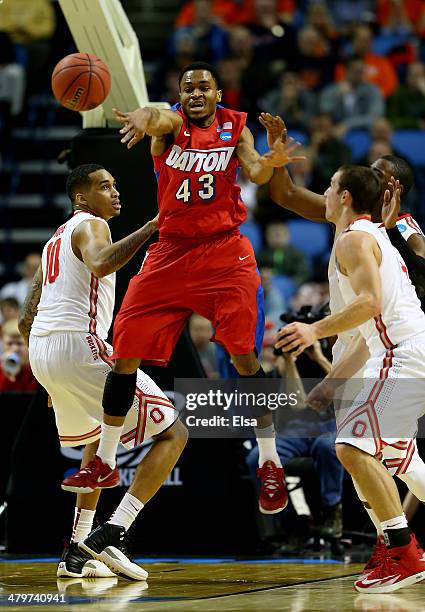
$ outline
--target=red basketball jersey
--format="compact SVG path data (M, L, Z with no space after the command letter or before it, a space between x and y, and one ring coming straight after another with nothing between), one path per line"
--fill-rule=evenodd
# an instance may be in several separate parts
M237 172L239 164L236 154L236 147L241 133L246 123L246 113L221 108L217 108L215 120L208 128L197 127L189 120L181 109L176 110L182 117L183 122L180 132L172 146L161 155L154 157L154 166L158 181L159 227L160 235L164 237L205 237L233 230L243 223L246 217L246 209L240 197L240 189L236 182Z

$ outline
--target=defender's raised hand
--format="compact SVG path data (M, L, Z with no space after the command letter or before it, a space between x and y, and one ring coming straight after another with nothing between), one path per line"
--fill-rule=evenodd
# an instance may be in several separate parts
M388 184L390 188L385 190L382 211L382 219L387 230L395 227L400 211L401 188L399 180L397 180L392 176Z

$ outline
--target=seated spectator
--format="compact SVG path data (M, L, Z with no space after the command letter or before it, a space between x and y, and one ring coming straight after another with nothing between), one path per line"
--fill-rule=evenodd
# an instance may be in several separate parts
M329 301L329 288L327 282L320 283L314 282L307 282L300 286L291 301L291 310L294 312L299 312L302 307L309 306L316 308Z
M262 111L276 115L283 116L287 129L306 131L310 122L312 116L316 109L316 95L311 91L305 87L296 73L286 71L279 77L279 87L271 91L259 101L259 105Z
M254 0L245 0L241 2L237 0L211 0L211 10L218 23L223 23L231 25L243 24L254 20L255 16L254 4ZM178 14L176 22L176 26L185 26L193 24L195 12L195 0L189 0L183 4ZM278 0L277 5L277 10L282 20L286 22L291 23L292 18L295 6L294 0Z
M342 165L352 163L352 155L350 147L344 143L334 135L332 117L327 113L320 113L313 117L310 124L310 132L309 153L312 165L310 189L317 193L324 193L330 182L331 178L337 169Z
M309 265L306 256L299 250L289 245L290 239L289 231L285 223L277 220L267 225L265 232L266 246L260 253L258 259L261 266L270 268L274 274L281 274L291 277L296 283L301 284L309 277Z
M335 27L332 16L327 3L319 0L313 3L309 4L305 19L305 24L313 27L320 32L325 39L331 43L333 51L337 52L338 47L339 35Z
M286 395L294 391L299 399L295 407L279 407L274 416L275 424L278 434L276 438L276 447L284 469L292 459L304 457L311 457L320 482L321 504L324 519L320 527L320 534L326 537L340 538L342 534L342 507L341 503L343 488L343 468L336 456L335 445L336 432L334 419L330 416L325 420L321 418L311 409L305 407L305 393L302 380L296 364L290 354L275 357L275 368L277 375L283 379ZM332 364L323 356L319 341L307 351L309 360L320 364L322 378L330 369ZM252 478L256 481L256 470L258 463L258 449L256 445L250 452L246 459ZM269 372L268 377L273 376L273 372ZM281 517L284 521L285 514Z
M292 27L285 22L279 12L279 6L277 0L253 0L254 13L252 21L246 24L253 37L255 55L257 60L261 60L271 62L277 61L289 63L294 59L295 45L295 33Z
M293 70L298 73L300 79L306 88L314 90L319 90L333 81L335 65L335 57L330 43L317 29L311 26L305 26L298 31L296 52L290 65Z
M0 358L0 391L10 391L33 392L37 391L38 383L32 373L29 363L28 349L18 329L18 319L12 319L3 325L2 330L2 334L3 352Z
M357 24L363 22L369 22L374 19L376 0L327 0L327 3L330 10L337 29L344 34L350 31L353 24Z
M414 32L421 37L425 35L425 3L421 0L377 0L377 9L376 14L378 23L384 32L400 33L401 32Z
M18 302L16 298L12 297L8 297L6 298L0 299L0 324L3 324L10 320L19 318L20 311L20 307Z
M352 38L352 55L362 59L365 65L365 80L377 86L385 98L393 94L397 88L398 84L398 78L395 70L390 61L386 57L372 53L373 35L371 28L367 24L362 24L355 28ZM337 81L345 78L345 67L341 64L337 67L335 75Z
M215 23L215 19L211 12L210 2L207 0L195 0L195 13L192 25L177 28L171 40L171 48L170 53L174 57L178 46L177 41L179 37L189 34L193 38L195 54L197 61L205 61L213 64L219 61L228 55L229 51L229 45L228 34L222 27Z
M6 32L17 46L22 60L27 69L27 92L39 91L46 83L47 73L46 69L50 51L50 42L55 30L56 23L54 10L49 0L13 0L13 2L3 2L0 9L0 31Z
M310 151L310 147L299 147L297 150L297 154L306 158L292 165L290 170L292 179L295 185L311 189L310 188L312 177L312 157Z
M407 68L406 83L400 86L396 92L392 95L388 101L387 108L387 116L395 129L425 129L425 64L421 62L413 62Z
M394 155L392 145L385 140L376 140L372 141L366 156L363 160L360 160L360 164L369 166L373 164L377 159L387 155Z
M282 325L280 317L287 310L287 306L284 295L272 284L272 270L270 267L262 265L261 260L259 263L259 268L264 295L264 311L266 318L273 326L277 331Z
M228 58L221 61L218 68L220 83L220 88L222 91L222 104L226 107L236 110L241 110L241 105L242 91L241 87L242 73L242 67L236 58Z
M24 302L35 273L41 263L41 256L36 253L30 253L25 259L23 263L22 274L22 279L18 281L6 284L0 291L0 299L8 297L14 297L18 302L21 307Z
M211 322L207 319L195 313L191 317L189 323L189 332L193 343L197 350L206 374L209 379L216 379L219 377L217 359L216 353L214 345L210 340L213 335L213 328Z
M349 129L369 129L377 118L384 116L385 110L384 100L378 88L365 80L365 65L362 59L354 57L348 60L346 64L345 80L327 86L321 93L319 100L320 111L329 113L336 124L336 134L341 138Z

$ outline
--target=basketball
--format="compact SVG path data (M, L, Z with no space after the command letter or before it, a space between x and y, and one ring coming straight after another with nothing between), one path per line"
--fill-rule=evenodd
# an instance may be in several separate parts
M106 64L94 54L86 53L73 53L60 60L53 71L51 82L54 96L62 106L73 111L86 111L91 110L102 104L109 94L111 83L110 73Z

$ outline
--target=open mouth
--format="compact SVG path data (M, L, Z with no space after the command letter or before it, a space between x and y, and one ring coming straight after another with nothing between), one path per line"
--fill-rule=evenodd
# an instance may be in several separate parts
M112 205L115 209L120 210L121 208L121 206L120 201L115 201Z
M202 102L193 102L190 106L191 110L199 110L204 108L204 103Z

